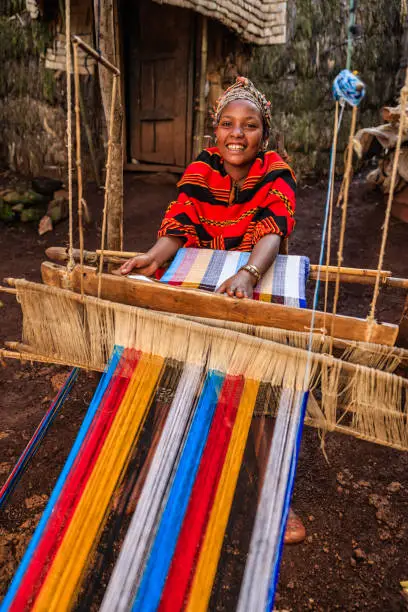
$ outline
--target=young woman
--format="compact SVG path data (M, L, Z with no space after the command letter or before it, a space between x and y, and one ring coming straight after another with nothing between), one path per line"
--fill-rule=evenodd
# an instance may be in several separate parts
M251 253L248 263L219 287L218 292L239 298L252 298L253 289L264 272L270 267L279 251L281 240L289 236L294 227L295 196L296 180L291 169L276 152L267 150L271 124L270 104L247 78L238 77L235 83L227 89L218 101L214 121L216 146L203 151L194 163L189 165L179 183L177 199L169 204L160 228L157 241L149 251L126 262L119 271L126 275L134 270L140 274L151 276L182 247L195 247L247 251ZM292 511L289 517L285 538L286 543L301 541L305 536L305 530L301 522Z

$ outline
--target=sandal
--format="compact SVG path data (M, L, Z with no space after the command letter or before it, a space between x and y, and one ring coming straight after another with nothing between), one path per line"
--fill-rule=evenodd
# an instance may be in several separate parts
M290 508L284 537L284 544L294 544L299 543L304 541L306 536L306 531L304 526L300 518Z

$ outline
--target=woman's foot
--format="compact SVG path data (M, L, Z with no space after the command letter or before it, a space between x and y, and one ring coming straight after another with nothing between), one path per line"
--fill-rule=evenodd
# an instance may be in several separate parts
M306 536L305 528L302 522L299 517L295 514L290 507L289 511L284 538L284 544L294 544L298 543L303 542Z

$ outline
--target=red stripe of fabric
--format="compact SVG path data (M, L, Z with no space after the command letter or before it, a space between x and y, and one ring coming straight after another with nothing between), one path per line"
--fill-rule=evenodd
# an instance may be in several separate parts
M167 578L159 608L160 612L172 612L182 609L188 593L194 573L210 513L217 489L244 385L244 378L227 376L222 389L216 411L191 496L187 511L177 544L171 567Z
M109 387L102 400L97 418L93 422L76 461L55 507L48 525L36 550L16 596L9 612L20 612L27 609L31 609L48 573L90 476L130 381L131 374L136 367L140 357L140 353L127 350Z

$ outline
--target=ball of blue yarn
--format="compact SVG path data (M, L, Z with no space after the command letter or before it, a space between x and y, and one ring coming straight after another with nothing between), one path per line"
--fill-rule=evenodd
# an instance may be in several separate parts
M344 70L340 72L334 81L333 86L333 94L335 99L339 101L344 100L353 106L358 106L365 95L365 85L355 74L345 68Z

